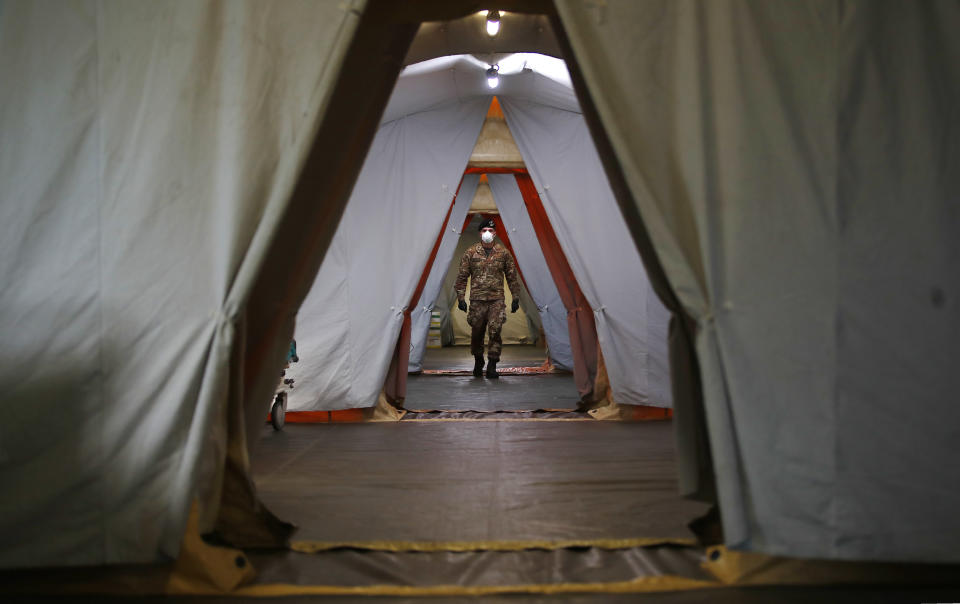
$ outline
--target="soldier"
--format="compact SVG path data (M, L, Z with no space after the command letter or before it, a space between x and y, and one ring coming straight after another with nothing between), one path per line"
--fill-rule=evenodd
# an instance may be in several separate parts
M467 322L472 327L471 352L475 358L474 376L482 377L484 364L483 353L484 332L489 329L486 378L498 379L496 367L502 348L501 331L506 315L503 281L505 275L512 294L511 313L518 311L520 287L514 259L505 247L494 241L496 234L494 220L488 219L480 223L481 242L469 247L462 256L455 286L459 309L467 313ZM472 279L469 311L464 299L468 277Z

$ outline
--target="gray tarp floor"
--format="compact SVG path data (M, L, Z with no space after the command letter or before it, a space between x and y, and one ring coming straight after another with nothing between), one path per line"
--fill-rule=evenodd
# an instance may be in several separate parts
M570 372L540 375L504 375L496 380L459 375L409 375L405 408L412 410L503 411L523 411L541 409L574 409L580 400ZM439 349L427 349L422 365L424 370L473 370L473 359L467 346L452 346ZM544 362L546 353L542 347L526 345L504 346L499 367L538 367Z
M254 478L262 499L279 516L300 526L294 541L403 541L436 542L595 539L648 537L691 538L685 524L705 511L705 506L678 497L671 422L603 422L584 420L471 421L455 420L349 424L289 424L279 433L264 425L253 461ZM397 553L342 548L310 555L296 552L248 552L260 582L308 585L510 585L539 583L623 581L645 576L669 574L698 579L708 578L699 565L703 555L701 548L662 546L613 550L582 548L551 550ZM407 408L487 411L574 407L578 398L569 373L531 376L507 376L495 381L462 376L410 375ZM468 599L472 602L630 602L676 604L695 602L884 602L959 601L957 589L866 587L768 587L621 595L605 594L561 596L488 596ZM459 347L429 352L424 368L461 369L473 366L467 349ZM502 365L540 366L544 350L533 347L506 347ZM260 602L368 602L370 597L299 597L255 598ZM377 602L461 602L464 598L377 598ZM71 598L72 601L160 601L166 598L104 598ZM178 602L227 602L232 598L175 597Z
M560 540L648 537L691 538L685 524L706 510L702 504L681 499L677 494L672 444L672 427L669 422L622 423L618 422L534 421L463 421L288 425L279 433L265 427L254 463L255 480L261 497L276 514L301 526L296 539L334 541L398 540L417 541Z
M556 409L572 409L576 407L579 397L571 374L548 374L544 375L505 375L495 380L465 376L409 375L408 388L404 408L412 410L473 410L482 411Z
M415 541L420 542L541 541L692 537L685 524L705 511L707 506L678 497L670 422L627 423L594 421L582 413L572 421L437 421L304 425L288 424L280 433L264 427L253 467L259 494L274 513L299 525L296 541ZM698 563L703 552L696 548L660 547L610 551L591 548L552 551L395 553L347 551L252 558L264 581L365 585L373 583L497 585L539 583L621 581L652 574L674 574L707 580ZM574 408L579 398L570 373L506 376L496 380L466 376L430 375L409 376L406 408L482 412ZM424 369L472 369L473 360L466 346L428 351ZM545 358L542 347L506 346L499 366L540 366Z
M441 348L427 348L422 363L422 368L426 370L449 369L472 369L474 362L469 346L450 346ZM534 345L504 345L501 353L501 357L498 367L533 367L540 366L546 358L546 348Z

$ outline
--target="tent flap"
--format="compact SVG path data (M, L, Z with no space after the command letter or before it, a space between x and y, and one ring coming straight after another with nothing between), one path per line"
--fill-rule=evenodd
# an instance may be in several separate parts
M358 21L361 3L287 5L281 10L253 1L214 3L5 2L0 13L0 328L4 423L0 429L0 530L4 536L0 567L150 562L177 553L196 483L219 485L226 451L229 375L250 282L237 277L243 264L257 265L262 250L253 242L266 237L287 204Z
M960 43L952 32L960 25L957 3L678 1L607 4L599 20L589 2L558 0L558 12L631 193L675 293L698 325L697 352L702 370L706 416L727 544L774 554L819 558L954 562L960 560L951 536L960 533L960 465L954 463L958 414L954 402L960 383L954 360L960 357L960 296L960 244L956 192L960 187L960 77Z
M574 276L593 312L597 335L604 356L615 403L671 407L667 344L668 312L657 297L648 279L641 259L624 223L582 115L521 99L503 97L501 102L508 124L523 155L536 189L529 197L539 197Z

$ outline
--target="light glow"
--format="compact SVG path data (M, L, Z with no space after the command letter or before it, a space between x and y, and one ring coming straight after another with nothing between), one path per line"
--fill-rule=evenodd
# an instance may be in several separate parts
M498 72L503 75L509 75L521 73L527 69L569 86L573 86L563 59L532 53L515 53L503 58L498 61Z
M486 26L486 32L491 37L495 37L498 33L500 29L500 14L498 10L493 10L491 11L487 11Z
M499 75L498 73L499 69L499 65L495 65L486 70L487 84L490 89L495 89L499 84Z

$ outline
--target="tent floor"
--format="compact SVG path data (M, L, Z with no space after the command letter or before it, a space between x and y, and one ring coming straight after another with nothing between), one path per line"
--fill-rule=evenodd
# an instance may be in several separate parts
M253 460L254 479L263 501L280 517L299 524L298 544L414 541L422 544L451 542L554 541L641 538L682 539L692 537L685 524L705 512L706 506L678 498L672 422L543 421L533 420L381 422L316 424L289 424L279 433L264 425ZM364 589L373 586L497 586L607 583L666 576L708 581L703 547L668 545L614 549L583 547L510 551L382 551L343 547L315 553L292 551L247 551L257 575L256 585L333 586ZM638 602L651 604L805 602L816 601L854 603L879 602L960 601L957 589L864 586L811 587L773 586L625 594L489 595L468 598L472 602ZM486 410L573 406L577 395L570 375L511 376L497 381L445 376L411 376L409 392L417 394L425 407ZM0 583L20 583L32 591L78 580L95 581L111 575L111 569L53 569L0 573ZM237 602L239 597L103 597L69 596L71 602ZM256 602L369 602L369 596L303 596L293 592L288 596L257 596ZM377 597L378 603L463 602L466 597ZM18 596L18 600L40 602L49 598Z
M264 426L253 462L255 479L263 499L279 516L302 525L296 540L347 541L460 541L593 539L635 537L690 537L684 524L704 511L703 506L680 499L677 495L671 422L533 422L412 422L288 425L281 433ZM363 586L382 585L405 586L453 585L472 586L606 582L665 575L705 580L702 548L665 545L611 550L584 547L552 550L398 553L341 548L314 554L291 552L247 552L262 584ZM822 587L768 586L626 594L494 595L468 598L472 602L567 602L571 603L634 602L654 604L804 602L862 603L960 601L958 588L867 586ZM0 573L0 584L55 587L58 581L102 580L107 569L40 569L31 571ZM243 601L239 597L157 596L114 597L73 595L70 602L203 603ZM250 601L287 604L313 602L370 602L370 596L260 596ZM381 597L375 601L399 604L463 602L467 597ZM55 601L50 597L20 595L16 601Z
M572 375L566 372L548 374L530 375L503 375L497 380L458 375L412 374L408 376L407 394L404 406L408 410L509 411L524 411L542 409L574 409L580 399ZM428 349L423 360L424 370L472 370L474 361L467 346L452 346L438 349ZM527 345L505 345L502 351L500 367L538 367L545 361L545 348Z
M552 409L574 409L580 399L571 374L545 374L541 375L505 375L495 380L470 376L428 375L409 375L404 409L412 410L463 410L490 411Z
M287 425L280 433L264 426L252 466L260 496L276 514L301 526L296 539L331 541L460 541L606 539L642 537L689 538L686 523L706 511L704 505L678 497L671 422L530 421L470 421Z
M468 370L472 369L474 361L469 345L457 345L438 348L426 348L421 367L425 370L448 370L457 369ZM500 367L533 367L540 366L546 360L546 349L540 346L532 345L503 345L501 353Z

